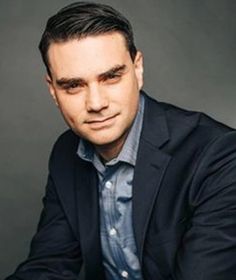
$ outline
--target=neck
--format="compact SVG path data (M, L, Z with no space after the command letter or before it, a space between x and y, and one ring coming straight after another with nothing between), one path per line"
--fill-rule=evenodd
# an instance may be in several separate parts
M96 145L95 148L96 151L99 155L105 161L103 162L107 162L118 156L124 144L128 134L128 132L126 132L121 138L111 143L104 145Z

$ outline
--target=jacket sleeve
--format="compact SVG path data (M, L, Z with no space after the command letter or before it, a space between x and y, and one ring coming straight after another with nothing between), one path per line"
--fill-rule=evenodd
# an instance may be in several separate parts
M174 279L181 280L236 280L236 132L230 132L213 143L204 155L196 173L193 184L194 188L190 192L192 206L194 210L190 225L184 237L177 256L176 274Z
M44 207L41 216L37 231L31 243L30 253L27 260L19 266L14 274L6 279L7 280L76 280L78 276L82 262L79 242L75 237L65 216L56 192L53 180L49 175L46 191L46 194L43 200Z

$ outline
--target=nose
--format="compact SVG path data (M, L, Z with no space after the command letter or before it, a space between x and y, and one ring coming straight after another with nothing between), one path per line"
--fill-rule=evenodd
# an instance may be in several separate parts
M108 101L107 95L100 89L98 85L91 85L89 88L87 95L86 102L87 111L90 112L98 112L108 107L109 102Z

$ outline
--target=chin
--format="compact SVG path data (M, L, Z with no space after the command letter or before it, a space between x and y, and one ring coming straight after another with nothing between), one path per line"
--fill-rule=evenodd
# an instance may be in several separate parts
M89 139L87 138L88 141L94 145L99 146L105 146L113 143L116 142L117 139L115 138L116 139L110 138L105 138L97 139L99 138L93 139Z
M123 135L127 134L121 129L117 129L117 126L116 129L103 129L99 131L79 131L75 129L74 130L75 133L82 138L86 140L92 144L98 146L104 146L114 144L119 142L126 137Z
M112 134L111 132L109 133L102 133L96 137L88 137L84 139L86 139L91 143L98 146L104 146L114 144L117 142L118 142L123 138L122 135L124 134Z

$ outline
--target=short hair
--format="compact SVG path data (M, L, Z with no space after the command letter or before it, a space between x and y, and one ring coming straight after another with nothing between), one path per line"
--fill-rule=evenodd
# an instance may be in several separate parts
M48 55L48 50L51 43L66 42L73 39L80 39L89 36L94 36L104 34L106 33L119 32L124 36L126 46L133 61L137 52L134 42L132 27L129 21L119 12L108 5L89 2L76 2L63 8L57 13L48 19L47 23L39 44L39 48L42 58L47 70L48 74L50 74Z

